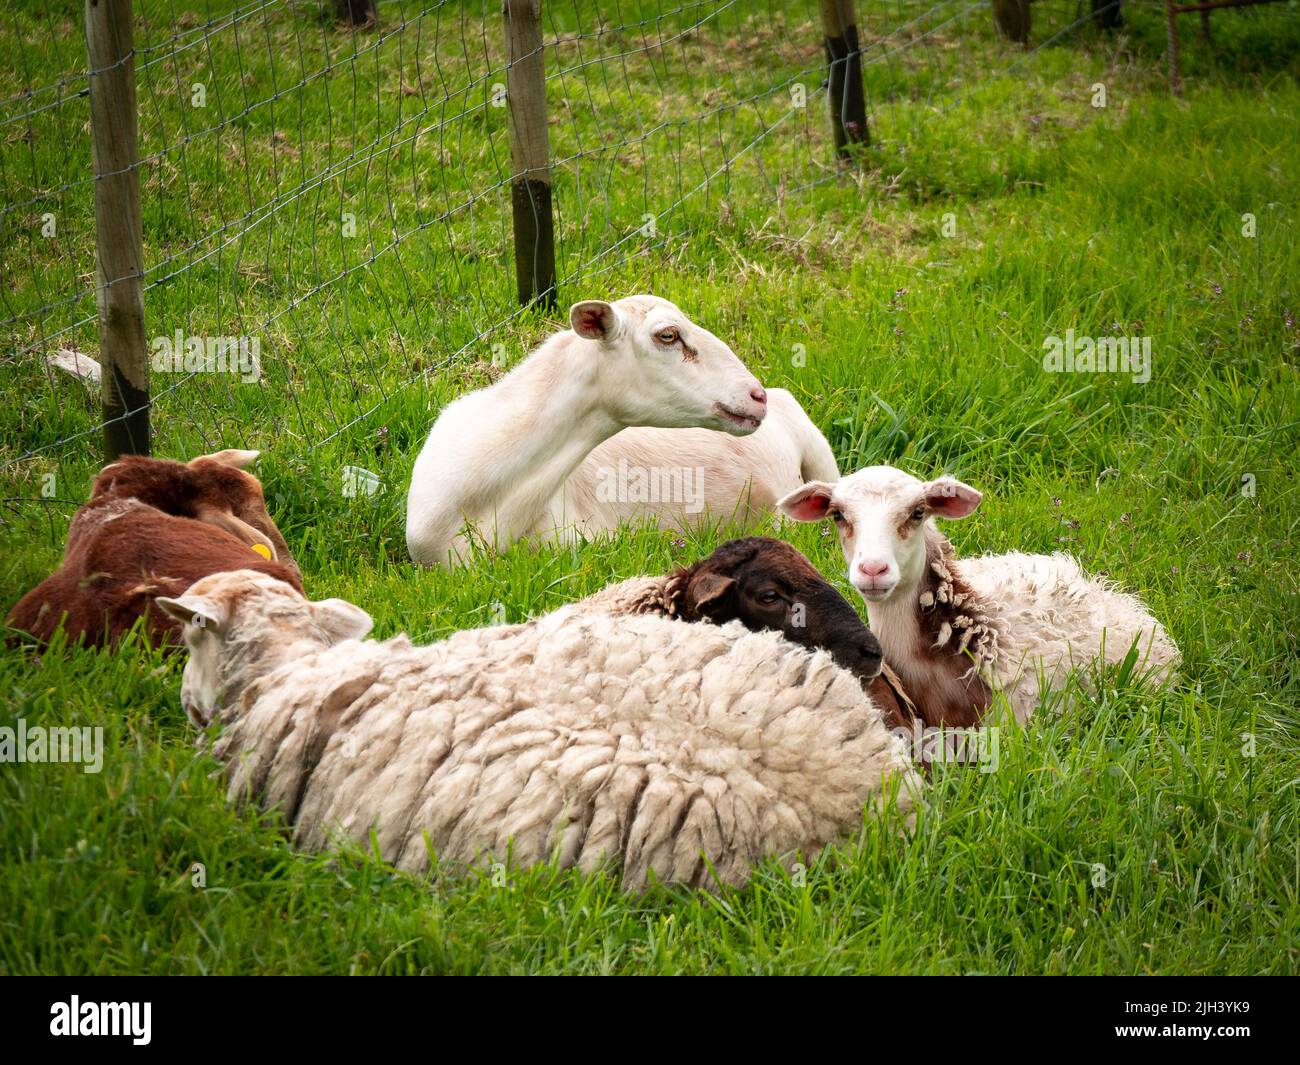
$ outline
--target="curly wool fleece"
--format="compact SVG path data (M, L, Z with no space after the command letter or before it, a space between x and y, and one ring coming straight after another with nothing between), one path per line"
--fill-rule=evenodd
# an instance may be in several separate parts
M754 864L773 854L788 864L860 829L865 808L880 810L887 794L907 821L921 785L901 742L891 735L856 680L823 652L809 653L772 632L751 633L738 623L706 628L649 616L616 618L563 611L529 624L460 632L433 646L415 647L405 637L304 647L309 628L286 635L284 614L275 617L276 632L248 623L226 655L244 663L238 644L265 637L293 644L292 657L257 677L228 678L227 691L242 692L221 715L225 727L213 751L228 764L230 797L282 809L298 846L323 850L339 832L365 843L373 829L382 856L404 870L423 872L433 850L441 861L471 864L508 858L520 867L549 860L588 871L611 863L620 868L625 890L641 890L653 879L696 886L745 883Z

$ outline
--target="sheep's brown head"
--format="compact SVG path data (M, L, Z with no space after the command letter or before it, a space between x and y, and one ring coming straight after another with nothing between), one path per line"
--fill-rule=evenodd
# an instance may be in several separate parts
M142 456L127 456L105 467L93 483L91 500L104 497L133 498L170 515L195 519L227 531L267 558L298 570L285 540L266 509L261 482L245 469L257 459L258 451L228 449L184 463Z
M181 700L188 717L199 727L207 725L218 711L232 703L254 674L287 659L350 639L360 639L369 632L373 621L364 610L340 598L311 602L285 582L254 570L234 570L203 577L177 598L157 597L156 606L182 625L189 656L183 674Z
M865 685L881 672L883 654L879 642L851 605L797 549L779 540L767 537L753 537L726 542L706 558L671 575L669 597L671 611L686 621L708 620L719 623L737 619L752 630L775 629L803 647L826 649L840 666L854 673Z

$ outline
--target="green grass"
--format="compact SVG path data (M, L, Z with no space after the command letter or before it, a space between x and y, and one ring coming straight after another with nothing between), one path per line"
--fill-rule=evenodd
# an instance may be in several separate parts
M986 10L946 26L866 69L877 143L858 172L837 176L827 149L814 4L736 7L670 47L599 65L590 60L642 46L641 30L562 44L550 51L551 86L561 265L567 301L652 289L728 340L766 384L791 388L826 432L844 469L888 460L921 474L948 470L987 491L978 515L948 527L960 552L1064 549L1143 595L1185 651L1184 679L1159 693L1112 678L1071 712L1003 732L997 773L939 768L914 837L871 825L796 881L772 864L744 891L623 898L615 879L542 869L476 878L398 876L370 854L295 855L270 819L231 810L178 705L180 663L132 642L112 652L0 650L0 724L102 725L106 764L96 776L72 766L0 766L0 972L693 972L1294 973L1300 970L1300 693L1296 559L1300 270L1295 176L1300 168L1295 4L1215 16L1212 49L1184 22L1186 100L1169 98L1158 13L1135 6L1117 38L1082 29L1029 54L991 39ZM316 597L345 596L373 613L378 637L405 630L417 639L548 610L622 577L696 558L730 534L712 529L680 541L643 529L571 548L516 549L453 573L416 572L405 559L402 504L411 462L443 402L494 377L493 342L513 361L555 326L534 312L513 316L507 195L497 188L437 225L425 222L509 176L504 111L438 101L471 82L481 104L500 70L498 6L437 9L383 42L336 32L305 5L241 23L239 42L152 66L141 90L142 155L158 155L197 120L170 84L208 83L206 126L282 89L280 98L144 167L147 267L279 195L282 210L223 252L148 290L147 334L255 332L263 338L264 380L252 386L199 375L159 399L155 452L181 458L221 446L259 447L268 500ZM95 405L74 381L45 374L43 338L93 311L93 208L85 184L3 215L5 355L0 361L0 599L7 607L57 564L68 521L99 463ZM0 180L12 205L89 173L84 99L0 129ZM84 66L76 5L19 4L0 28L0 100ZM1043 373L1043 338L1115 329L1153 338L1152 380ZM300 183L407 121L413 129L446 124L294 198ZM850 595L834 541L804 525L784 532ZM695 188L789 109L786 82L804 79L811 102L704 188ZM371 500L341 498L342 465L378 471L387 488ZM166 40L178 10L142 2L137 44ZM868 42L929 6L902 2L869 8ZM590 5L549 5L549 34L591 26ZM1074 21L1074 5L1035 5L1036 42ZM663 126L775 87L780 91L705 122ZM93 323L51 342L96 350ZM658 8L627 2L610 21L632 24ZM59 238L34 237L44 209L58 210ZM652 212L658 237L631 239L601 259ZM338 68L294 92L329 50ZM341 236L341 211L356 214L358 237ZM419 7L382 5L388 25ZM1090 106L1095 83L1107 85L1108 107ZM39 99L0 106L1 120Z

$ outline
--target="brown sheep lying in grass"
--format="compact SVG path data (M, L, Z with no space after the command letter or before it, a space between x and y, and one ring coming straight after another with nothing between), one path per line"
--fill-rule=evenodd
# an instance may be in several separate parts
M157 596L177 596L202 576L230 569L252 569L280 579L302 592L301 577L280 532L266 511L260 482L241 468L257 458L257 452L228 450L184 463L134 456L110 464L95 478L90 501L80 508L70 524L64 558L58 570L20 600L6 619L9 626L48 642L61 624L70 641L102 646L118 641L142 616L151 638L159 642L175 641L181 627L152 604Z

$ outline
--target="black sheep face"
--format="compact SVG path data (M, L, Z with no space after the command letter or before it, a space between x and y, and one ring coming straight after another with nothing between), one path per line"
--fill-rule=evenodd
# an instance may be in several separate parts
M738 619L750 630L777 630L802 647L826 649L840 666L852 672L865 684L881 672L883 653L879 642L851 605L798 550L783 542L769 537L752 537L725 543L707 558L676 574L683 590L679 611L684 620L707 619L719 624Z

